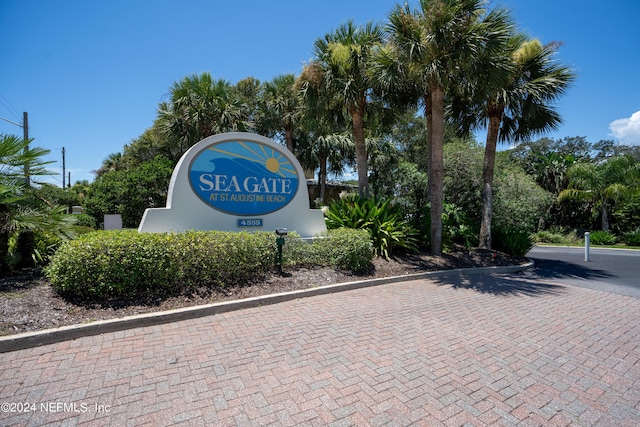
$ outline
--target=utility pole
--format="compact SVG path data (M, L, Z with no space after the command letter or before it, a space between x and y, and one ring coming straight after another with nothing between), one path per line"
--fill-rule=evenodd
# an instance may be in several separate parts
M65 159L65 149L66 148L62 147L62 177L63 179L62 184L62 188L65 189L66 185L65 180L66 176Z
M15 125L19 127L23 128L23 138L26 144L24 148L24 155L28 154L29 150L29 146L28 142L29 138L28 125L28 113L23 111L23 121L22 125L18 123L14 122L3 117L0 117L0 120L2 120ZM25 183L27 187L30 187L30 181L29 168L27 163L25 163L24 167Z
M22 124L23 131L23 135L25 143L24 152L25 158L29 151L29 146L28 117L28 113L23 111L23 126ZM25 182L27 188L31 187L30 186L30 180L29 167L28 162L25 162L24 168Z

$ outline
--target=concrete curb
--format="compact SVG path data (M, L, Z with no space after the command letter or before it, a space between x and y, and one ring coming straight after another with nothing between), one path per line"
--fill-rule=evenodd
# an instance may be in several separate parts
M58 328L0 337L0 353L8 352L51 344L105 333L161 324L219 314L243 309L275 304L296 299L328 294L404 281L438 278L466 275L491 274L506 274L522 271L533 266L534 262L530 260L523 265L470 268L428 272L399 276L343 283L257 297L178 309L162 312L157 312L93 322L87 324L66 326Z

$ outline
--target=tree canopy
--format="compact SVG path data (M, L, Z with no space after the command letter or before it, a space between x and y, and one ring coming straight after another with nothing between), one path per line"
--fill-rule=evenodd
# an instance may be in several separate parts
M155 124L122 149L105 159L87 193L86 209L99 219L103 213L122 212L127 226L136 226L145 207L161 206L172 167L187 149L209 135L230 131L249 131L272 137L294 153L305 169L316 172L322 189L331 174L339 175L344 169L356 173L359 194L391 198L404 207L405 216L421 233L421 242L435 254L464 234L464 241L491 248L492 222L498 227L519 227L529 231L548 226L591 228L590 207L613 209L614 226L633 227L632 196L590 200L576 196L588 187L578 185L578 170L586 168L594 174L623 155L635 166L640 160L640 149L608 141L590 142L577 135L554 141L543 136L562 122L555 105L575 79L575 73L558 59L561 42L544 43L519 31L508 10L498 7L491 9L481 0L418 0L414 8L408 3L394 7L383 24L346 22L315 40L312 57L297 74L281 74L264 83L250 76L235 83L204 73L187 76L171 85L168 98L159 104ZM471 136L480 129L486 129L486 139L479 144ZM623 183L633 193L639 184L635 181ZM509 148L498 152L498 143Z

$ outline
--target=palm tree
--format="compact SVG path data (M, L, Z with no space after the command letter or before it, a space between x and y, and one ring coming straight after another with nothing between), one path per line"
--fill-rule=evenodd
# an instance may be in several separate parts
M48 154L49 150L38 148L25 149L32 141L26 141L16 136L2 134L0 138L0 273L9 266L9 239L13 237L20 243L26 241L33 242L33 231L38 230L44 230L54 232L60 231L63 236L66 231L66 218L62 213L63 209L43 202L35 197L35 192L33 188L27 187L24 177L25 165L31 176L46 175L51 173L46 170L46 165L53 162L43 161L42 157ZM26 265L30 264L32 253L22 253L22 257Z
M299 112L300 132L296 154L303 167L310 170L319 169L318 178L320 190L319 199L324 204L327 177L329 172L342 173L349 159L353 159L354 145L353 141L347 130L348 126L342 113L342 100L335 96L334 92L316 90L323 77L323 72L318 63L314 62L306 66L296 82L294 87L302 94Z
M490 13L482 20L481 0L420 0L418 9L412 10L408 5L396 6L389 18L389 38L391 46L390 50L398 63L395 69L400 70L403 76L402 81L413 80L416 88L420 91L425 108L429 164L429 196L431 204L431 253L438 255L442 253L443 173L443 154L445 111L445 94L466 79L469 72L477 72L474 67L478 51L493 51L494 40L503 38L506 30L494 24L494 16ZM389 74L392 78L394 73Z
M338 174L344 171L344 160L350 156L350 151L352 151L354 146L350 135L344 134L329 134L317 136L315 144L312 147L320 167L318 176L320 189L319 196L320 201L325 205L325 193L328 174L330 172Z
M557 196L563 189L567 188L568 181L567 176L568 169L576 162L575 156L571 154L564 154L554 151L542 153L535 151L531 154L535 155L532 165L534 172L534 176L539 185L546 190Z
M558 196L558 201L571 200L585 201L591 203L594 209L600 208L601 227L603 231L609 231L609 222L608 201L622 199L635 187L640 183L640 164L636 163L630 156L617 156L609 158L602 163L576 163L568 171L569 182L570 188L563 190Z
M250 76L240 80L231 88L231 98L236 106L240 109L239 114L241 125L246 131L255 132L256 120L259 113L259 106L260 94L263 88L260 80Z
M261 95L262 105L259 121L259 129L268 136L272 137L284 133L284 139L286 147L293 153L295 153L294 140L294 126L300 117L301 109L299 97L295 87L296 82L294 74L284 74L275 77L271 82L264 83Z
M514 35L505 43L503 53L508 54L502 57L508 61L509 69L502 82L487 91L488 95L483 105L483 112L487 125L487 131L483 169L483 203L479 244L483 248L491 248L492 190L497 142L520 141L533 135L556 129L561 122L560 116L551 104L566 90L575 77L570 69L554 62L554 45L543 46L538 40L527 40L523 35Z
M123 169L123 161L124 159L122 153L116 152L117 153L112 153L107 156L103 161L101 167L93 172L98 178L105 173L112 171L119 170Z
M171 155L171 159L175 161L180 158L183 153L194 144L208 136L227 131L246 130L250 125L243 115L242 105L231 84L223 79L213 80L209 72L186 77L179 82L174 83L170 91L170 100L160 104L158 119L161 132L176 145Z
M384 35L383 28L370 22L363 26L356 26L350 20L331 33L327 33L324 37L316 40L314 47L315 61L307 67L307 72L302 74L310 77L306 82L305 93L309 95L314 91L331 93L342 106L351 120L351 126L352 136L355 147L359 191L360 195L366 195L368 191L368 161L365 138L365 119L367 111L368 99L372 91L372 79L369 70L370 58L375 50L382 44ZM312 75L311 70L317 71Z

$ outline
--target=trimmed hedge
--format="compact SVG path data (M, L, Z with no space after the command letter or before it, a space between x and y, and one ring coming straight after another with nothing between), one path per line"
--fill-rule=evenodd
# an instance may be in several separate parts
M291 266L333 266L343 270L362 271L370 265L375 253L368 231L363 229L339 228L340 229L329 230L326 235L318 236L311 245L303 241L295 234L287 236L286 243L283 249L283 264Z
M61 246L52 258L45 272L55 290L66 295L99 299L106 299L173 295L190 293L204 286L221 288L232 285L241 285L257 280L273 268L276 254L275 234L266 232L238 233L215 231L162 234L158 233L139 233L133 230L120 231L100 231L86 234ZM288 235L285 251L284 263L289 266L313 264L357 271L367 267L374 256L367 231L342 229L333 231L309 244Z

